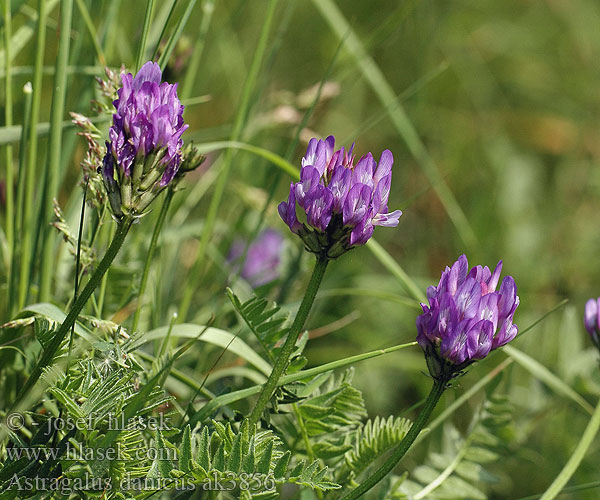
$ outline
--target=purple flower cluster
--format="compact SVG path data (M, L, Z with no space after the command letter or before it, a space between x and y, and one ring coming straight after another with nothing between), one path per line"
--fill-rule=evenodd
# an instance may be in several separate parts
M188 127L183 120L183 107L177 95L177 84L161 83L162 73L158 63L146 62L134 78L131 73L122 74L122 87L118 91L118 98L113 103L116 109L109 133L112 154L116 163L126 176L132 175L132 166L136 158L144 158L164 147L165 151L159 163L167 165L160 181L161 186L168 184L177 172L181 160L182 134Z
M245 259L241 268L240 276L250 284L254 288L264 285L273 281L279 277L279 267L284 245L284 240L282 236L279 232L272 229L265 229L248 247ZM233 244L228 257L228 261L232 263L239 271L239 261L246 247L246 242L238 238Z
M393 155L388 149L382 152L378 165L370 152L364 156L354 165L353 145L347 152L343 147L334 152L335 138L331 135L324 140L311 139L303 159L299 182L291 184L288 200L278 206L280 216L293 232L301 237L310 251L333 258L354 246L366 243L373 234L374 226L396 227L401 213L400 209L389 213L387 204L391 185ZM297 204L306 215L306 223L298 220L296 209Z
M134 77L131 73L121 73L122 86L117 93L118 97L113 103L116 109L110 129L106 155L103 160L103 177L114 212L118 215L123 211L140 211L139 199L145 191L153 190L154 194L171 182L179 170L182 159L182 134L188 127L183 120L183 107L177 95L177 84L161 83L162 75L159 65L153 62L146 62ZM148 195L142 204L146 206L153 197Z
M514 280L511 276L505 276L498 291L496 291L502 267L501 260L492 273L488 267L477 266L469 270L467 258L463 255L450 268L446 267L437 286L430 286L427 291L429 306L421 304L424 313L417 317L418 342L425 351L426 355L433 355L454 365L463 367L488 355L490 351L502 346L512 340L518 334L518 328L513 323L513 317L519 301Z
M585 303L584 324L591 337L594 344L600 349L600 317L599 313L600 309L600 298L595 299L591 298Z

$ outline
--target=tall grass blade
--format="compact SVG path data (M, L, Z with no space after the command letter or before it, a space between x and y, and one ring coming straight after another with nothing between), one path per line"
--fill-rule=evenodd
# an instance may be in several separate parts
M136 59L136 66L135 64L136 73L141 67L145 56L145 52L148 35L154 4L154 0L147 0L146 8L143 25L141 39L138 46L138 51Z
M190 0L185 11L181 16L174 31L167 41L164 49L158 61L159 66L164 70L175 47L177 42L181 36L195 5L197 0Z
M11 56L12 52L11 47L12 25L10 2L5 0L3 4L4 34L4 41L5 45L4 56L5 78L5 109L4 111L5 125L9 127L12 126L13 115L11 61ZM6 187L5 224L5 233L9 252L12 253L14 248L14 222L15 224L14 195L15 177L13 161L13 150L11 144L5 146ZM12 277L14 270L12 264L12 255L7 259L8 269L9 297L12 297L13 291L11 286L13 282Z
M522 367L531 373L535 377L544 383L558 394L574 401L588 413L593 414L594 410L593 406L588 403L585 399L562 380L539 362L513 346L507 345L503 347L503 351L516 361Z
M199 248L185 287L183 296L180 306L179 315L180 321L185 321L189 310L195 287L198 283L199 273L203 264L208 241L212 235L222 197L227 183L231 166L232 152L229 148L225 153L221 175L217 181L201 237ZM254 87L262 64L273 19L277 0L270 0L268 4L264 22L248 75L245 82L233 129L230 140L234 142L239 140L245 123Z
M47 12L46 8L48 4L45 0L38 0L38 19L36 49L30 127L28 137L27 166L23 218L24 230L22 236L20 271L18 302L18 308L22 308L27 301L30 285L30 271L33 258L34 249L32 245L35 233L35 229L33 204L36 181L35 173L38 160L38 125L42 92L42 75L44 56Z
M276 385L281 386L316 376L329 371L341 368L369 359L410 347L416 346L417 342L412 342L361 354L349 357L298 372L281 376ZM221 407L246 398L259 393L262 387L261 384L216 397L210 401L190 419L190 426L202 420Z
M409 150L418 162L431 183L463 241L469 248L473 248L476 243L476 237L465 215L428 152L414 127L400 103L396 107L388 110L392 121L399 134L404 140ZM345 39L345 44L349 52L354 58L364 77L377 95L383 107L396 100L395 92L387 81L383 73L366 51L362 43L342 13L333 0L313 0L313 4L318 9L338 38Z
M76 0L77 2L78 9L83 19L87 29L90 35L99 62L101 66L106 66L106 58L100 43L98 35L91 17L88 9L83 0Z
M389 253L372 237L367 243L367 247L386 269L392 273L398 280L408 294L414 299L420 302L426 303L427 301L426 296L410 277Z
M62 139L62 127L65 105L67 77L67 67L69 56L73 0L61 0L61 16L60 37L56 65L56 71L51 110L51 125L49 143L48 160L46 166L46 181L44 188L42 211L40 219L42 223L41 245L41 263L40 292L39 297L41 301L49 301L53 267L55 234L48 226L52 211L52 199L58 194Z
M42 16L39 10L40 8L38 3L38 15L37 20L34 16L17 29L17 31L12 35L10 44L11 52L10 60L13 61L16 57L27 45L40 26L40 19ZM55 8L59 1L60 0L44 0L45 5L44 8L45 12L51 12ZM0 60L5 60L5 49L0 49ZM44 16L44 28L45 30L48 17ZM9 4L13 2L8 1Z
M201 6L202 18L194 46L186 72L181 91L181 98L186 99L191 96L194 84L198 78L199 69L206 43L206 38L210 24L212 20L215 7L215 0L203 0Z
M24 205L25 193L25 189L28 181L27 177L26 164L28 137L28 132L30 127L32 98L32 90L31 83L27 82L23 89L25 101L22 134L21 140L19 146L19 172L17 186L16 215L15 218L15 237L13 243L12 259L10 279L9 308L10 317L12 317L17 300L18 292L18 283L19 265L23 257L22 242L24 233L28 230L24 226L24 215L25 209Z
M594 441L600 427L600 401L599 401L578 444L566 464L547 490L542 496L540 500L552 500L558 496L566 485L577 469L582 461L587 451Z

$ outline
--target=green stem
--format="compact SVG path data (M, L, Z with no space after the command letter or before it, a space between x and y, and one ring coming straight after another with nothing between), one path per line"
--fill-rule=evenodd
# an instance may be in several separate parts
M141 68L145 53L146 44L151 20L154 3L154 0L147 0L147 4L145 14L143 27L141 39L138 47L138 51L136 59L136 73Z
M99 64L102 66L106 66L106 58L104 54L100 43L99 38L88 9L85 4L83 0L76 0L79 11L87 28L93 43L95 49Z
M25 230L24 225L24 205L25 187L27 182L27 178L25 165L29 125L31 114L32 93L30 81L23 88L25 100L23 118L23 125L19 147L19 165L17 187L16 212L15 223L15 236L13 242L12 261L10 279L11 277L9 299L9 316L13 317L14 309L18 299L18 273L20 261L24 258L22 250L22 243Z
M159 235L161 231L174 194L174 190L171 185L168 189L159 214L158 219L155 225L148 251L140 284L138 295L138 300L134 316L131 331L135 332L137 328L141 312L142 299L146 288L148 279L150 266L158 240Z
M32 244L36 225L33 218L34 194L37 178L35 174L37 165L39 161L37 154L38 138L38 125L42 91L42 83L47 13L46 0L38 0L38 15L37 32L31 113L29 128L26 174L25 197L23 211L23 232L22 236L18 302L18 309L23 308L27 300L30 284L30 270L32 257Z
M270 375L263 387L260 393L255 406L250 416L250 422L251 426L256 424L262 415L276 388L279 380L287 367L289 359L295 348L296 343L309 313L322 280L328 263L328 259L318 255L312 275L299 309Z
M164 49L160 57L157 62L163 71L166 67L172 53L175 48L177 42L180 38L193 10L197 0L189 0L186 10L181 15L174 31L167 41Z
M14 229L14 177L13 152L12 145L9 144L5 146L6 184L6 198L5 213L6 217L5 226L5 231L7 242L7 246L12 253L15 234ZM4 3L5 65L5 123L6 127L11 127L13 114L12 105L12 86L11 63L11 39L12 35L10 2L7 0ZM9 277L8 275L9 291L9 297L12 297L12 275L15 271L13 267L10 259L8 259ZM13 312L9 310L9 315Z
M277 383L278 387L296 382L313 377L322 373L342 368L369 359L405 348L417 346L417 342L410 342L412 343L403 344L384 349L369 352L353 356L338 360L298 372L282 376ZM194 426L196 422L202 421L220 408L224 406L249 397L254 395L260 392L262 386L256 385L248 388L239 390L211 398L202 409L195 414L190 421L190 425Z
M194 48L190 58L180 95L182 99L186 99L190 97L194 84L196 80L205 46L206 36L213 16L215 0L204 0L201 5L202 18Z
M65 319L56 332L52 340L49 344L43 351L39 361L31 374L20 391L13 405L13 409L18 402L24 398L35 384L41 375L45 367L50 364L70 329L74 324L79 314L98 285L109 268L121 247L132 224L133 219L125 219L118 224L117 230L113 239L103 258L98 265L96 270L74 303Z
M50 132L48 158L46 166L46 181L43 187L44 193L41 197L45 204L41 216L41 271L39 301L44 302L50 298L51 281L54 269L54 249L55 233L48 223L52 215L52 206L53 198L57 196L59 188L59 179L62 143L62 121L65 105L67 81L67 69L69 54L73 0L61 0L60 21L60 38L56 63L56 70L51 108L51 127Z
M593 442L600 427L600 401L599 401L589 422L578 444L570 458L561 471L540 499L543 500L552 500L561 492L569 480L575 472L583 459L589 447Z
M102 317L103 312L103 308L106 294L107 280L108 276L109 275L105 274L102 279L100 284L96 307L97 311L97 317ZM106 225L107 229L103 231L103 238L107 243L111 241L114 236L112 228L114 227L112 224L107 226Z
M341 499L343 500L353 500L359 498L381 481L387 474L393 470L409 449L430 417L445 389L447 384L447 380L442 378L435 381L427 399L421 411L404 438L392 454L376 472L363 482L356 488Z

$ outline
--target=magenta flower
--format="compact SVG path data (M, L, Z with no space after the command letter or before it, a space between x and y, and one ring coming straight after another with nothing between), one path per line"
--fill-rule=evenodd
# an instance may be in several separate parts
M429 306L422 304L423 313L416 320L418 333L417 340L425 352L432 376L439 376L444 366L449 364L450 371L459 371L476 360L483 359L493 350L506 344L518 334L518 328L513 323L513 317L519 301L514 280L511 276L505 276L498 291L496 290L502 267L501 260L492 273L488 267L477 266L469 270L467 258L463 255L450 268L446 267L437 286L430 286L427 291Z
M177 84L161 83L162 75L159 65L153 62L146 62L134 77L129 73L121 73L122 86L118 91L118 98L113 103L116 109L109 132L109 141L102 171L107 191L111 192L109 187L119 186L120 198L114 194L110 201L114 211L116 205L121 207L122 211L139 211L143 208L135 200L148 190L153 190L155 194L172 181L179 169L182 159L182 134L188 127L183 120L183 108L177 95ZM147 206L149 197L141 201Z
M600 349L600 319L599 315L600 307L600 298L595 299L591 298L586 302L584 316L584 324L586 329L590 335L594 344Z
M311 139L301 164L300 181L291 184L288 200L278 206L280 216L293 232L301 237L309 251L332 258L337 257L352 247L366 243L373 234L374 226L397 227L401 213L400 209L389 213L387 205L391 183L393 156L389 150L384 150L377 165L371 153L364 156L354 165L353 145L348 151L342 148L334 152L335 137L331 136L324 140ZM301 222L297 216L297 205L304 211L306 222Z
M266 229L249 245L246 253L246 257L241 268L240 276L245 280L254 288L264 285L273 281L279 277L279 267L284 246L284 239L280 233L272 229ZM227 260L235 266L239 271L239 261L243 255L246 245L245 241L238 239L233 244Z

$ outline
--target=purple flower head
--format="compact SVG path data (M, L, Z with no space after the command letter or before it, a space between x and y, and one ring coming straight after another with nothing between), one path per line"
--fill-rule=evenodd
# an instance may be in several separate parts
M427 294L429 305L421 304L423 312L416 320L418 334L417 341L425 352L432 375L438 377L444 374L444 366L448 369L450 374L455 373L477 360L483 359L489 352L506 344L518 334L518 328L513 323L513 317L519 301L514 280L511 276L505 276L497 291L502 265L501 260L492 273L488 267L476 266L469 270L466 256L462 255L450 268L446 267L437 286L428 287Z
M388 150L384 150L377 164L371 153L361 157L355 165L354 144L347 152L343 147L334 152L335 139L332 135L323 140L311 139L304 157L301 162L300 181L291 184L288 200L281 203L278 208L280 216L293 232L301 237L309 251L331 258L335 258L355 246L365 244L373 234L374 226L394 227L398 225L401 210L389 212L387 204L390 191L393 160L393 154ZM304 213L303 222L298 219L297 206Z
M281 234L273 229L265 229L248 247L245 259L241 267L240 275L245 280L254 288L264 285L273 281L279 277L279 267L284 246L284 240ZM246 242L238 238L233 244L227 260L234 265L237 271L239 271L240 262L239 261L242 257L246 246Z
M136 199L151 188L156 192L170 183L178 172L182 159L182 134L188 127L183 120L183 107L177 95L177 84L161 83L162 73L157 63L147 61L135 76L130 73L121 73L122 86L117 92L118 98L112 102L116 110L113 116L113 123L109 130L109 139L106 156L111 156L114 168L103 168L105 182L110 182L109 177L121 186L123 211L140 211L139 202L136 206ZM111 163L111 159L105 158L104 165Z
M591 337L594 344L600 349L600 320L599 316L600 306L600 298L595 299L591 298L586 302L584 316L584 324Z

